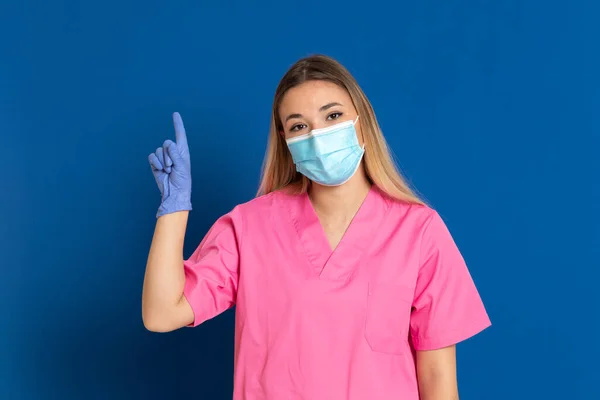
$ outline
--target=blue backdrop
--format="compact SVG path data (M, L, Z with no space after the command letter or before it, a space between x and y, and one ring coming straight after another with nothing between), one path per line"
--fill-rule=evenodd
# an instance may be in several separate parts
M234 314L230 311L197 328L162 335L145 331L141 321L141 288L159 197L146 157L167 138L174 138L171 113L179 110L188 129L195 192L185 251L188 256L216 218L255 194L266 142L272 96L282 74L298 58L318 51L336 57L351 70L370 98L395 155L408 178L446 220L469 265L494 324L492 328L459 346L460 399L599 399L600 334L597 290L600 264L599 101L598 3L579 1L404 1L288 2L101 1L2 1L0 11L0 107L1 159L0 399L117 399L231 398Z

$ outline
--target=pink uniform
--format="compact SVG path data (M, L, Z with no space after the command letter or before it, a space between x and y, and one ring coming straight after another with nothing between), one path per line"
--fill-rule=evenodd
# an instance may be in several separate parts
M390 199L373 186L336 250L332 251L308 196L274 192L238 206L215 223L197 249L185 263L185 295L194 310L196 326L235 305L236 313L234 376L234 400L419 400L414 351L440 348L455 344L476 334L490 325L490 321L463 259L443 221L435 211L426 206L410 205Z

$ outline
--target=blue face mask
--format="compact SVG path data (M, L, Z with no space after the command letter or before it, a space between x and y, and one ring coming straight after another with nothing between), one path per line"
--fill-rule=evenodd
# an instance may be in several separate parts
M325 186L338 186L347 182L357 171L364 153L364 148L359 145L355 128L356 121L345 121L326 128L314 130L306 134L286 140L294 162L298 171L312 181Z

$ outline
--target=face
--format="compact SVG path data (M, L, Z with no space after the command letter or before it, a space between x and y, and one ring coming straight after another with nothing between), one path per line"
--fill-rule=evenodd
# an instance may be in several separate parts
M328 127L349 120L356 120L358 114L347 91L333 83L325 81L308 81L291 89L285 94L279 108L279 114L283 127L284 138L287 139L305 134L313 130ZM359 120L355 126L359 143L364 144Z

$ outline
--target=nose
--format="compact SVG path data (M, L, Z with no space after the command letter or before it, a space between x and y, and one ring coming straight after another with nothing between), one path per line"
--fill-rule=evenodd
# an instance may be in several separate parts
M324 128L328 126L326 123L326 122L319 118L315 118L313 119L307 120L309 126L309 130L315 130Z

